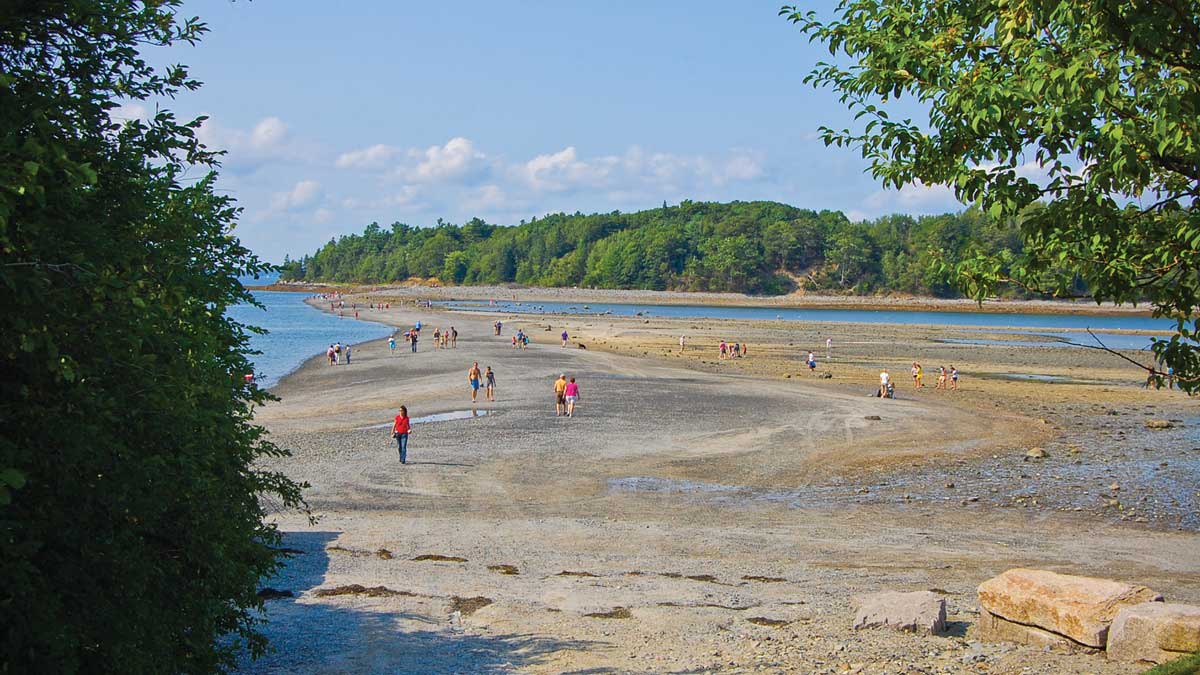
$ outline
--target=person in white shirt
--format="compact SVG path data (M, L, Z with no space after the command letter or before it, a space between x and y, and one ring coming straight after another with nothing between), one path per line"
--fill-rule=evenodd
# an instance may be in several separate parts
M888 386L890 379L890 374L885 370L880 373L880 397L887 397L887 392Z

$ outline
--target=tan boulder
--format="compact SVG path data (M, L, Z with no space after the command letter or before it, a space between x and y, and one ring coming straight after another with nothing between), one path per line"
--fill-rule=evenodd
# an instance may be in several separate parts
M857 610L854 623L855 629L888 627L898 631L931 634L943 632L946 627L946 601L931 591L901 592L892 592L888 591L856 598Z
M1107 642L1108 656L1111 660L1162 663L1195 653L1200 652L1200 606L1155 602L1150 602L1123 608L1117 613L1109 633Z
M1161 596L1146 587L1097 578L1061 574L1040 570L1017 568L1005 572L981 584L977 590L981 608L993 615L1010 622L1034 627L1060 635L1089 648L1104 649L1110 625L1121 608L1147 602L1162 601Z
M1037 627L1011 622L992 614L985 609L981 609L979 621L976 628L975 639L987 642L1011 642L1042 647L1046 646L1074 652L1085 651L1093 653L1100 650L1087 647L1061 635Z

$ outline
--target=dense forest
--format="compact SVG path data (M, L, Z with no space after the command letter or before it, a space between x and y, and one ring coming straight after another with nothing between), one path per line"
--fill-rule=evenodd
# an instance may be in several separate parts
M284 262L282 280L374 283L435 278L444 284L505 284L672 290L699 290L778 294L797 288L855 293L894 292L940 296L957 295L952 280L935 261L953 263L972 250L1019 252L1022 244L1015 228L1001 226L973 208L957 214L917 217L894 215L867 222L851 222L841 211L811 211L773 202L688 202L634 213L554 214L515 226L496 226L475 218L460 226L439 221L435 227L415 227L397 222L387 231L374 222L362 233L332 240L311 256Z

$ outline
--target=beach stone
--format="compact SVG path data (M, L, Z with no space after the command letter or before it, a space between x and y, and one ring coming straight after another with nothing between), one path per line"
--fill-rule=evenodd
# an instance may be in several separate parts
M867 628L889 627L899 631L929 634L940 633L946 629L946 606L945 599L930 591L904 592L888 592L877 593L857 598L857 610L853 627L857 630Z
M1164 419L1149 419L1151 420L1146 420L1144 424L1145 428L1158 430L1165 429L1169 429L1174 426L1171 421Z
M1049 455L1045 450L1039 447L1031 447L1026 451L1025 456L1028 459L1046 459Z
M1107 647L1108 659L1122 661L1145 661L1159 664L1195 653L1200 652L1200 606L1157 602L1149 602L1122 608L1117 614L1108 635Z
M1090 648L1103 649L1106 644L1109 627L1120 608L1148 602L1162 601L1162 597L1149 588L1105 579L1062 574L1041 570L1018 568L1006 571L978 586L978 598L982 609L1006 621L1051 632Z
M1061 635L1036 627L1008 621L981 608L975 636L979 640L990 642L1009 642L1042 647L1058 648L1070 651L1081 649L1081 645Z

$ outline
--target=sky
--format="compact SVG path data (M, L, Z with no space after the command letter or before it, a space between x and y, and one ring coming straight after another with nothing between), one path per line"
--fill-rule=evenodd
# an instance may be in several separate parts
M271 263L313 252L331 238L361 231L367 224L463 222L475 216L505 226L549 213L631 211L691 200L776 200L804 208L842 210L854 220L893 213L939 213L961 208L947 188L918 186L886 191L865 171L866 163L853 148L826 148L817 134L821 125L843 128L853 121L833 93L804 84L803 77L828 53L778 14L779 3L759 0L689 1L407 3L370 0L340 3L299 0L185 1L182 14L199 16L211 29L202 42L146 53L152 64L183 63L205 86L162 104L181 117L208 115L200 136L209 147L226 149L219 185L245 209L234 233L253 250ZM115 116L135 117L152 111L154 102L123 107ZM823 1L803 5L826 12L834 3Z

